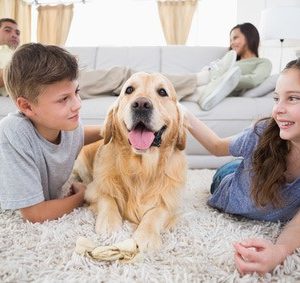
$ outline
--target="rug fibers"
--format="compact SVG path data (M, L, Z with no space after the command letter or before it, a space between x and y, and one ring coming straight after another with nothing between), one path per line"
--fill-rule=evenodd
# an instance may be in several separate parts
M209 196L209 187L214 171L210 170L189 170L184 196L184 200L179 221L173 230L162 234L163 245L160 251L152 254L144 254L140 260L134 263L127 264L115 262L97 262L77 254L74 251L76 241L79 236L87 237L100 245L109 245L130 238L132 231L131 223L125 222L121 230L108 237L97 236L94 230L95 217L87 208L78 208L70 214L59 219L41 224L34 224L23 222L18 212L0 211L0 282L130 282L257 282L300 282L300 250L287 258L283 265L277 267L273 272L261 277L256 274L241 277L234 266L232 243L250 237L262 237L272 240L276 239L282 228L279 223L258 222L245 219L239 219L219 212L207 206L206 202Z

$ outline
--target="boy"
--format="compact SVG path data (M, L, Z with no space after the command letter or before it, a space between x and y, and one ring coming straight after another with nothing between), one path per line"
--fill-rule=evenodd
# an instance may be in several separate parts
M4 80L11 98L20 110L16 113L12 113L0 121L0 203L2 209L20 209L23 218L32 222L42 222L46 220L56 219L82 205L84 198L85 185L77 182L73 183L70 188L71 194L64 198L58 199L62 187L66 185L71 173L74 162L83 145L100 139L100 126L90 126L83 128L79 121L79 112L81 104L77 79L78 75L78 65L75 57L60 47L35 43L22 45L14 54L4 73Z

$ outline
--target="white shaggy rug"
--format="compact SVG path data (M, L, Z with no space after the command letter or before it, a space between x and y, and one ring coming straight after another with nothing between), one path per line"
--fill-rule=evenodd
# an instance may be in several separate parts
M275 239L279 233L281 228L279 224L266 223L235 218L221 213L208 207L206 203L209 193L209 187L214 170L189 170L182 215L174 230L163 234L163 247L158 253L144 255L143 260L139 262L127 264L114 262L96 262L92 260L78 255L74 251L76 241L79 236L83 236L95 241L99 245L108 245L129 238L132 232L129 224L125 223L121 231L108 238L101 238L94 233L94 215L86 208L80 208L56 221L52 221L41 224L23 223L18 212L0 212L0 282L146 282L290 282L300 282L300 250L288 258L283 265L277 268L272 274L268 274L263 278L255 274L241 277L234 267L232 243L245 238L260 236L271 239Z

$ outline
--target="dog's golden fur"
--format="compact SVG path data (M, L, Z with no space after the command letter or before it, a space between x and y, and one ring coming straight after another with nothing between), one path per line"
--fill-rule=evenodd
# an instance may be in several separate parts
M169 227L176 214L180 197L180 191L184 187L187 165L183 151L186 143L186 127L183 114L178 104L175 91L171 83L163 76L159 74L149 74L140 72L133 75L125 84L120 95L107 115L102 131L103 140L83 148L75 164L74 171L82 180L88 184L85 196L86 201L90 204L90 208L97 214L96 233L111 233L120 227L124 218L138 225L133 237L137 242L141 250L150 250L157 249L161 243L160 232L165 228ZM160 145L140 149L130 144L129 131L133 128L138 116L134 111L136 106L140 106L148 113L146 108L150 105L151 110L148 118L142 117L149 128L156 132L163 128Z

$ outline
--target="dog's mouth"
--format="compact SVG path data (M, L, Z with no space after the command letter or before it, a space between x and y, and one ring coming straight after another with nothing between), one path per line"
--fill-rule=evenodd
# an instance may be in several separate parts
M129 131L129 136L128 136L130 144L136 149L139 150L145 150L153 146L159 147L161 143L161 138L163 133L167 127L163 126L159 131L155 132L147 127L143 122L139 122L133 129Z

